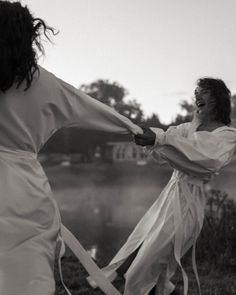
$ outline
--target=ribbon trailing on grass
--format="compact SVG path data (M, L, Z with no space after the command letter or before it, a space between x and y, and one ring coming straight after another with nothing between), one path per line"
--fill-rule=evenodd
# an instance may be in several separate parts
M73 234L63 225L61 225L61 235L62 239L67 245L78 259L87 271L91 277L97 284L100 289L107 295L121 295L120 293L111 283L106 277L102 271L96 264L92 259L88 253L83 247Z

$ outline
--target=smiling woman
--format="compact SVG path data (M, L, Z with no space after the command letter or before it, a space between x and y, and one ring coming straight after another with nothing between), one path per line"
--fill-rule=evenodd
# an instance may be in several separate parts
M181 257L192 247L192 256L193 268L197 281L200 295L200 283L197 271L195 256L195 248L197 239L201 231L204 219L205 205L205 184L211 180L226 165L231 161L236 147L236 129L230 126L230 92L222 80L210 78L204 78L197 81L197 88L195 92L197 111L192 122L185 123L178 126L171 126L166 132L159 128L145 128L143 134L135 135L135 142L139 145L146 146L147 150L158 164L167 163L174 169L171 179L151 207L138 223L126 242L111 261L109 265L104 268L104 272L110 280L114 280L117 276L123 276L125 280L125 288L124 295L131 295L178 294L171 280L178 266L182 271L184 283L184 295L188 295L188 277L181 263Z
M231 109L231 103L230 99L231 95L230 91L222 80L218 79L208 78L202 78L197 81L197 87L195 91L196 105L198 109L198 113L201 117L202 124L206 123L210 121L217 123L221 125L230 125L231 121L230 117Z
M197 87L195 91L195 95L197 110L197 115L200 122L199 126L198 126L197 130L204 130L211 131L218 127L225 125L230 125L231 121L230 115L231 111L231 95L230 91L222 80L218 79L208 78L202 78L197 81Z

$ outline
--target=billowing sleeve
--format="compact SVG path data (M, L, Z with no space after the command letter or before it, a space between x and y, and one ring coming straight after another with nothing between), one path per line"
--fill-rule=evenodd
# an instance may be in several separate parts
M193 176L206 176L215 173L229 162L235 150L236 142L236 129L228 127L220 128L213 132L202 131L194 132L192 136L189 139L186 135L188 124L184 124L177 127L172 127L165 132L161 129L158 128L152 129L156 134L156 141L154 147L149 148L151 154L153 158L159 161L164 160L176 169Z
M131 133L135 134L139 133L143 133L142 129L127 118L106 105L91 97L62 80L51 74L51 82L50 88L52 100L53 115L56 117L57 123L57 129L64 127L75 127L117 133Z

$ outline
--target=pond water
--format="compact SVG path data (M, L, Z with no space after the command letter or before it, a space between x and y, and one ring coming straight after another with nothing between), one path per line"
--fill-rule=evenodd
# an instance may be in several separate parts
M60 208L63 222L75 235L80 241L86 249L90 250L95 255L100 254L110 258L124 242L136 224L155 200L170 177L172 171L166 167L160 169L155 165L138 166L134 164L123 164L118 165L106 164L91 164L89 165L80 165L68 167L58 166L46 169L49 180Z
M59 166L45 169L61 211L62 219L63 223L71 230L93 257L102 256L102 260L109 261L125 241L129 234L140 219L155 200L168 181L172 173L171 169L166 166L161 167L157 165L138 166L134 164L121 164L117 165L107 164L92 164L88 165L81 165L66 167ZM211 187L224 190L228 192L232 198L236 187L234 176L234 166L230 166L223 174L211 183Z

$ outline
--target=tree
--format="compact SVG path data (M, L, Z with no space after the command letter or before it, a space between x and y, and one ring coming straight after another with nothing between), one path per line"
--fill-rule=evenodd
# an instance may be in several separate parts
M122 86L116 82L109 82L109 80L104 80L100 79L89 84L84 84L80 86L80 90L86 93L92 97L113 108L118 112L123 115L127 117L137 124L141 124L143 120L143 112L139 103L135 100L131 100L125 101L125 97L128 95L128 91ZM121 135L117 135L99 132L90 131L83 135L83 144L88 147L84 149L87 153L89 150L91 155L97 146L99 146L102 154L104 154L104 150L105 146L108 141L123 140L130 140L130 138L127 139L127 136ZM73 132L74 135L71 141L72 146L76 146L76 142L80 136L81 131L79 130ZM92 143L90 139L93 133L93 138ZM77 136L74 136L76 132Z
M193 117L194 108L195 108L194 104L187 102L189 101L183 100L182 100L180 104L181 109L182 109L183 112L184 110L184 114L177 114L176 118L175 118L174 122L171 123L175 125L176 125L187 122L191 121Z
M143 112L141 109L141 105L135 100L130 100L126 103L123 101L122 101L116 105L116 110L123 115L127 117L137 124L140 124L143 120Z
M113 108L120 113L125 116L129 118L136 123L140 123L143 119L143 112L139 103L135 100L130 100L127 102L124 101L125 96L128 95L128 91L124 87L120 85L116 82L110 82L107 80L100 79L90 84L84 84L80 86L80 89L89 95L98 100Z
M79 89L96 99L104 103L109 106L116 108L116 105L120 103L124 98L127 93L127 90L122 86L121 86L116 82L111 83L107 80L104 80L100 79L96 81L95 81L90 84L82 84Z
M51 152L74 153L79 152L87 162L92 161L96 147L99 146L102 151L107 141L120 140L127 140L127 136L123 135L117 135L90 130L82 130L75 128L68 129L59 130L56 135L52 137L41 152ZM82 84L79 89L86 93L92 97L113 108L120 113L129 118L135 123L140 124L143 119L143 112L139 103L135 100L123 101L128 92L124 87L115 82L110 82L107 80L100 79L90 84Z
M144 126L145 125L149 127L154 127L161 128L165 130L167 127L166 125L162 124L157 114L153 113L151 116L146 118L144 122Z

